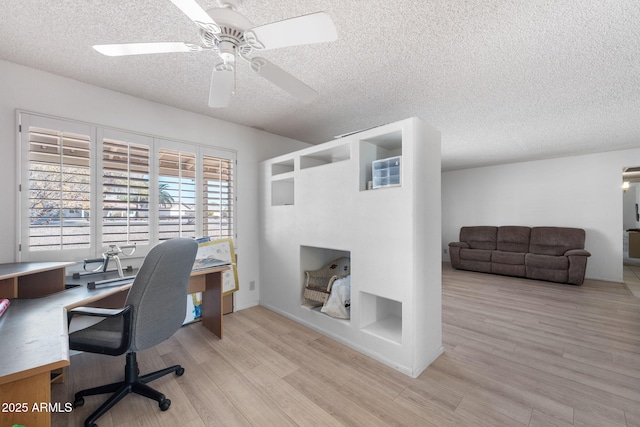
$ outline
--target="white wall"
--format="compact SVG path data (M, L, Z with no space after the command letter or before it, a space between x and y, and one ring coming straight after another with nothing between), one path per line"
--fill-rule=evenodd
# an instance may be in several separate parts
M262 284L260 304L337 340L406 374L415 377L442 353L441 268L440 245L441 228L440 191L440 132L414 118L375 128L261 163L261 214L262 255L261 278ZM351 320L335 319L303 305L304 271L317 269L336 257L347 255L351 257ZM402 153L402 186L366 191L366 182L371 179L371 161L388 157L391 150ZM294 194L281 205L272 204L273 187L281 184L283 179L291 180ZM294 165L289 173L272 175L274 166ZM319 159L336 159L323 165Z
M16 151L17 145L16 108L44 114L174 139L237 150L238 166L236 180L238 200L237 205L237 247L239 266L240 291L236 293L235 303L237 310L259 303L259 287L250 292L248 282L259 278L258 217L258 162L274 156L305 148L308 144L238 125L137 98L4 61L0 61L0 142L2 149L0 164L0 198L12 206L17 197L17 178ZM0 211L0 239L1 243L0 263L15 262L17 244L16 209L6 208Z
M460 226L486 225L561 226L584 228L586 232L586 248L592 255L588 260L586 278L619 282L623 280L622 270L623 256L623 213L622 169L630 163L635 164L640 156L640 148L594 154L446 172L442 173L442 184L443 250L451 241L458 241Z

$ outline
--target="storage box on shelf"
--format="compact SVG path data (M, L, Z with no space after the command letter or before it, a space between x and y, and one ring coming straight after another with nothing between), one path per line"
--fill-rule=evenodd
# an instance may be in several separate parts
M261 164L261 288L261 304L337 340L401 371L415 377L442 353L441 316L441 298L440 135L438 131L414 118L364 131L266 161ZM319 309L303 305L304 271L316 269L340 256L349 256L351 261L351 319L336 319L321 313ZM386 191L366 191L369 183L376 188L389 187ZM281 209L277 205L291 205Z
M372 161L373 181L372 185L373 189L385 187L401 185L401 156L397 156L385 159Z

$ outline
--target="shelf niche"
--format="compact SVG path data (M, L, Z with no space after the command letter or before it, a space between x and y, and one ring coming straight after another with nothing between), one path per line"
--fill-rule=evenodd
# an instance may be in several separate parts
M300 169L305 169L339 162L351 159L350 144L345 144L333 147L306 155L300 155Z
M309 308L315 308L310 305L305 303L303 296L304 290L304 284L306 280L305 271L309 271L318 270L330 262L338 258L343 257L351 258L351 252L343 250L308 246L300 246L300 271L302 287L301 288L301 297L302 305ZM349 322L351 319L334 319L344 322ZM318 312L321 307L317 307ZM325 315L330 318L332 316Z
M398 344L402 344L402 302L389 299L368 293L360 291L361 321L363 331Z
M288 178L286 179L276 180L272 181L271 186L271 206L275 206L294 205L294 194L295 190L294 185L294 178Z
M402 130L397 130L392 132L367 139L360 140L360 154L359 158L360 168L360 180L359 191L367 190L367 183L373 180L372 165L373 161L385 159L398 156L402 156Z
M294 159L290 159L285 161L277 163L272 164L271 173L272 176L276 176L282 174L292 172L294 171Z

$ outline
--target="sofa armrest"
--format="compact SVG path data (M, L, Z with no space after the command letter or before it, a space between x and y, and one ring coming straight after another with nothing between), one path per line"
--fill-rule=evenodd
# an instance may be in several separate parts
M450 248L454 247L465 248L469 249L469 244L465 242L452 242L448 244Z
M449 244L449 251L452 268L457 269L460 265L460 250L465 248L468 249L469 245L464 242L453 242Z
M573 249L564 253L564 256L582 256L589 257L591 256L590 252L587 251L582 249Z

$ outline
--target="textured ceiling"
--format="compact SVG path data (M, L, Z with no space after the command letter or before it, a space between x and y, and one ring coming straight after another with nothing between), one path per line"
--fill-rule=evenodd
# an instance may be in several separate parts
M640 147L640 2L636 0L484 0L390 0L244 0L240 10L255 26L322 10L331 14L340 38L332 43L287 48L264 52L263 56L315 88L321 96L306 106L255 74L243 62L237 73L237 93L227 109L209 109L207 103L214 52L164 54L114 58L102 56L91 48L92 44L158 41L199 42L196 26L168 0L105 0L81 1L1 0L0 58L113 90L311 143L327 142L334 136L416 115L441 131L443 170L636 147ZM206 9L217 5L215 0L197 0Z

